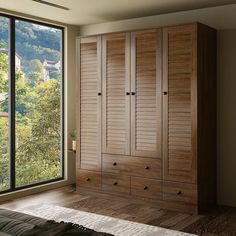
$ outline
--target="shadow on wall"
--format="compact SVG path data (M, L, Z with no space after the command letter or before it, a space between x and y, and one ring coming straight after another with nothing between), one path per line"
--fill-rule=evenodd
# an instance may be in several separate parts
M111 9L112 3L111 4L107 4L106 7L101 7L97 10L99 14L94 13L95 16L99 19L105 22L112 21L118 21L122 20L142 17L158 15L172 13L187 11L205 8L219 6L223 5L221 0L215 0L210 3L207 1L202 0L200 1L196 1L195 5L187 4L185 3L189 1L169 1L169 4L164 1L157 4L155 1L149 1L149 5L144 8L138 4L137 5L133 4L132 7L128 6L125 10L120 11L117 9ZM231 4L235 4L235 0L224 0L224 4L226 5Z
M222 30L218 32L218 85L217 83L218 89L217 99L218 105L218 144L218 151L217 149L218 157L218 203L225 205L236 206L236 42L236 30Z

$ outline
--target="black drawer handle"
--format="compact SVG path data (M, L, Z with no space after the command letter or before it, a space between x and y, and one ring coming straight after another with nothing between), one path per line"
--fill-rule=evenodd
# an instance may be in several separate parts
M182 191L178 191L177 195L182 195Z
M148 186L146 186L145 185L144 190L148 190Z
M147 170L151 168L149 166L145 166L146 171Z
M169 92L165 91L164 90L163 95L167 95L168 93Z
M113 166L116 166L118 164L115 162L114 161Z
M130 95L130 92L126 92L126 95Z
M134 95L137 93L133 92L130 94Z
M100 92L99 91L98 96L101 96L103 94Z
M90 181L92 179L88 178L87 177L86 181Z
M113 185L116 186L119 184L116 182L114 182Z

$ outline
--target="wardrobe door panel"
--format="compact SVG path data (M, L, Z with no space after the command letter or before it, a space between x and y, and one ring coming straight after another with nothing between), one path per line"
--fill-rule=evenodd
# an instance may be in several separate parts
M107 153L129 155L130 153L130 94L129 96L130 88L130 33L122 33L103 36L103 46L102 44L103 52L103 65L102 69L103 73L103 92L102 120L103 125L102 136L102 152Z
M164 28L163 49L164 56L163 65L163 85L164 93L163 97L164 121L164 176L165 180L195 183L196 179L196 126L197 122L196 118L197 97L197 85L196 70L197 52L196 25L185 25L183 26Z
M162 108L161 94L162 80L161 70L162 44L161 46L162 36L161 29L155 29L151 30L140 31L131 33L131 43L132 47L131 54L131 104L131 122L132 126L131 135L131 154L134 156L138 156L160 158L162 146L161 137L162 130L161 126Z
M80 65L80 82L79 86L80 96L80 108L79 112L80 122L80 126L78 132L80 144L80 168L84 169L93 170L101 170L101 96L98 95L101 91L101 37L95 37L93 38L85 38L80 40L80 59L79 57Z

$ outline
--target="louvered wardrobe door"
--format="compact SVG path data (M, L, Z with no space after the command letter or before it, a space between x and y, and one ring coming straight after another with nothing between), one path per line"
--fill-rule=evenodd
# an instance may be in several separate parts
M152 29L154 30L149 30L134 32L131 35L131 43L132 47L131 54L131 104L131 124L132 128L131 133L131 151L132 155L137 156L160 158L162 148L161 137L162 133L161 124L162 111L161 106L161 88L162 84L161 73L161 41L162 37L160 29Z
M102 151L104 153L130 155L130 94L129 96L130 88L130 77L129 73L130 69L130 33L120 33L122 34L103 35L103 44L102 46L103 50L102 55L103 65L102 69L103 77L102 79L103 87L102 120L102 134L103 138Z
M80 89L79 87L80 95L80 109L79 113L80 121L80 128L78 133L80 136L80 166L82 169L95 170L101 170L101 95L100 97L101 89L101 37L95 37L93 38L85 38L80 40L80 59L79 57L80 65Z
M197 56L196 52L197 48L196 33L196 25L186 25L182 26L164 28L163 47L164 58L163 61L163 89L168 93L163 96L164 122L164 176L165 180L179 181L192 183L196 182L196 128L197 116L196 112L197 98L196 66Z

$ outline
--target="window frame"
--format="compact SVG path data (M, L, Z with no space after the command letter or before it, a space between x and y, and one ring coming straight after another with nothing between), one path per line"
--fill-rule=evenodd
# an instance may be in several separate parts
M9 159L10 163L9 167L10 171L9 175L10 179L9 185L9 189L4 190L0 191L0 195L7 193L39 186L55 182L61 181L65 179L65 62L65 27L49 23L43 22L37 20L29 19L22 17L0 13L0 17L4 17L9 19L9 66L8 65L9 71L9 114L10 112L9 121L10 125L9 134ZM15 135L16 137L15 128L15 45L16 41L15 34L15 23L17 20L21 21L25 21L31 23L53 28L57 29L61 31L61 75L60 96L61 110L60 114L61 132L60 142L61 152L60 158L61 162L61 176L57 178L43 181L27 185L16 187L16 179L15 171L16 173L15 164L15 150L16 152L15 143Z

